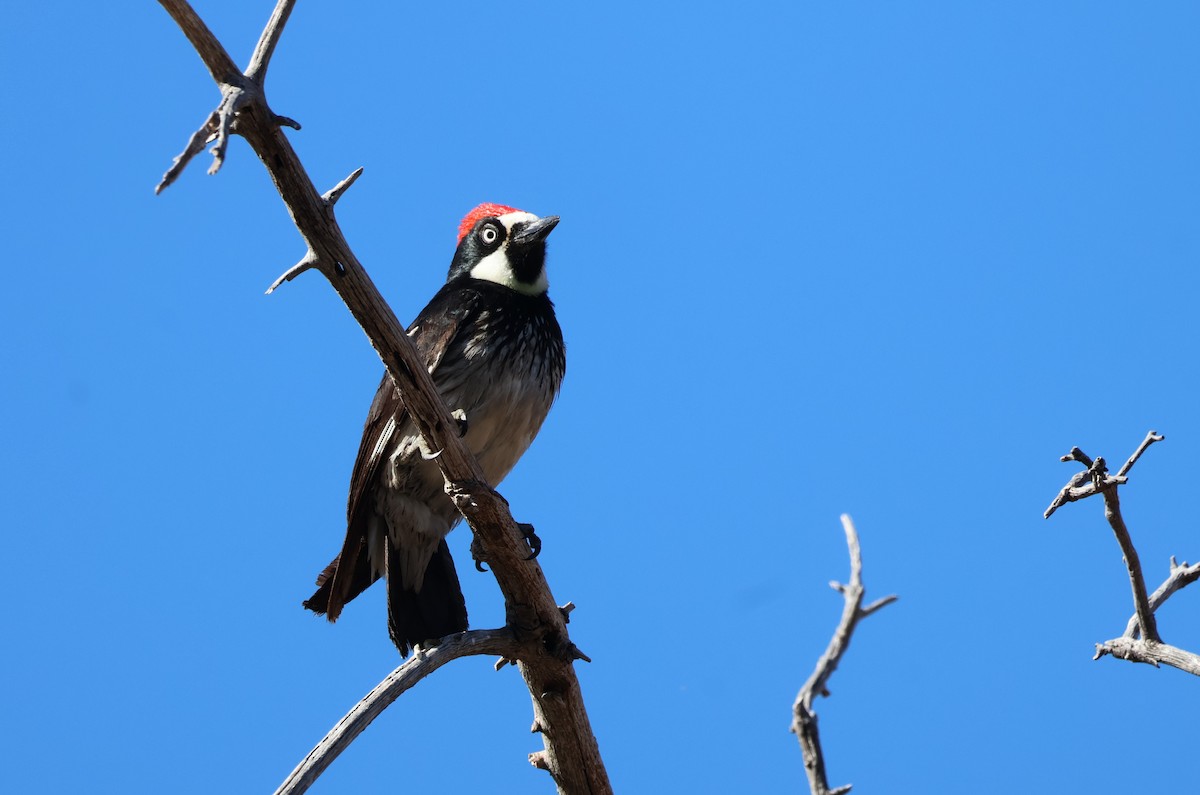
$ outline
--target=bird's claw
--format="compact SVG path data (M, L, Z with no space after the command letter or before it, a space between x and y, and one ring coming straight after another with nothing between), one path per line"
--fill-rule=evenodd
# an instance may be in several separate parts
M542 541L537 535L533 525L528 523L516 523L523 537L529 546L531 553L525 560L533 560L539 556L542 546Z
M537 535L532 524L524 523L516 523L530 550L530 554L524 560L532 560L537 558L540 553L542 546L541 540ZM478 537L473 537L470 547L476 570L480 572L486 572L489 570L485 567L486 555L483 545Z
M475 568L478 572L485 573L489 570L485 566L485 557L482 546L477 537L473 537L471 542L470 549L474 562Z
M451 412L451 416L456 420L458 427L458 434L460 438L466 437L469 427L467 416L464 410L460 408Z

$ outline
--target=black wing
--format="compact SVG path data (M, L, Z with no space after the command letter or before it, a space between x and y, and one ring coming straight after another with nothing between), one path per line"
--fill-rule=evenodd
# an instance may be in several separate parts
M407 413L400 396L389 374L385 371L367 416L361 442L352 473L347 510L347 534L341 552L317 578L318 591L303 605L317 613L326 613L331 621L336 620L344 605L376 581L369 559L367 545L367 516L373 505L381 467L388 458L399 429L404 427ZM446 352L454 346L456 337L477 308L476 292L447 284L434 297L409 328L408 333L431 374L435 372Z

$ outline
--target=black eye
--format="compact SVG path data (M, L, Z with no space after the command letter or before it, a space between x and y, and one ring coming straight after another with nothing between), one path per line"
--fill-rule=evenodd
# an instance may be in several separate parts
M493 226L489 225L483 227L480 232L480 240L486 245L491 245L495 243L499 236L497 229Z

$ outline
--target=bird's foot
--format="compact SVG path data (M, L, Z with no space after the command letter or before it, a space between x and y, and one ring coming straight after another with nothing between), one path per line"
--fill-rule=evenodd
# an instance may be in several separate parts
M517 526L530 550L530 554L524 560L532 560L538 557L542 548L542 541L536 533L533 524L517 522ZM476 570L480 572L486 572L486 552L481 541L477 536L473 536L470 548L471 554L474 561Z
M542 540L537 536L533 524L517 522L517 527L521 530L522 534L530 549L531 553L525 560L533 560L539 556L542 546Z

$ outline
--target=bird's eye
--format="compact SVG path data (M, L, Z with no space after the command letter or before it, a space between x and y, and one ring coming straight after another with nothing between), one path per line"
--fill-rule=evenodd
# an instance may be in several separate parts
M480 238L484 244L489 245L495 243L498 237L498 232L495 227L489 225L483 228L480 233Z

